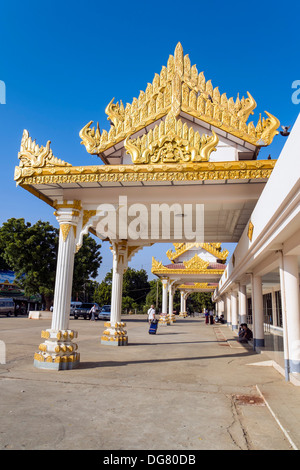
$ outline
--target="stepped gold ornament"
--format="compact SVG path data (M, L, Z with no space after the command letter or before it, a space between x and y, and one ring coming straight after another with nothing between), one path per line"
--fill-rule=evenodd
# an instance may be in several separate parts
M226 93L221 94L218 87L214 88L210 80L206 81L203 72L199 74L196 65L191 66L189 56L183 54L182 44L178 43L173 56L171 54L166 65L162 67L160 74L156 73L152 82L148 84L145 91L141 91L138 98L134 98L131 104L127 103L125 108L122 101L115 103L113 98L105 110L111 124L110 131L100 131L99 124L95 127L91 127L93 120L83 127L79 134L86 149L89 153L99 155L106 150L129 137L133 134L167 115L170 111L177 118L182 111L193 117L205 122L258 147L269 145L277 133L280 122L276 117L266 111L267 119L260 117L256 125L252 122L246 123L256 107L256 103L251 94L247 91L247 97L227 98Z
M175 252L168 250L166 253L169 259L173 262L181 255L193 248L203 248L208 252L214 255L216 258L225 262L227 258L229 253L226 249L221 252L221 243L178 243L180 244L174 243Z

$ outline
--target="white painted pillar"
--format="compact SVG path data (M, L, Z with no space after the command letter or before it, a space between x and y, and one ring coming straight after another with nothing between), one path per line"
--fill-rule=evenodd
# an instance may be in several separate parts
M175 291L175 289L173 285L169 285L169 312L168 316L169 318L170 324L173 324L175 321L175 316L173 313L173 299Z
M247 321L247 304L246 289L246 285L242 285L242 283L239 287L239 323L246 323Z
M77 332L69 329L70 304L71 300L75 250L75 243L77 226L81 212L81 205L79 201L65 201L61 204L58 204L55 214L60 225L59 236L59 243L57 261L53 311L51 328L41 332L45 342L39 345L39 352L34 355L34 365L39 368L59 370L62 369L72 369L78 365L80 358L79 353L77 353L77 345L71 341L77 337Z
M285 313L286 319L283 326L285 327L286 322L288 355L285 359L288 363L288 368L289 372L299 374L300 372L300 312L299 305L300 301L299 288L298 263L297 256L285 255L283 258L283 271L281 274L281 291L284 289L282 293L282 299L285 299L285 307L283 304L283 309L285 309Z
M183 310L185 313L187 317L186 305L187 297L188 297L190 293L184 293L183 300Z
M184 313L184 291L181 290L180 293L180 315L182 316Z
M166 316L168 312L168 279L163 279L161 280L162 284L162 315Z
M262 282L260 276L253 275L252 284L252 307L253 327L254 331L253 332L253 337L254 347L264 347L265 342L264 341L264 326L263 303Z
M276 297L275 292L276 291L272 290L271 295L272 311L272 315L273 323L271 323L275 326L278 326L277 314L276 303Z
M128 262L127 251L127 242L113 242L111 249L113 256L113 270L112 283L111 306L111 315L110 322L106 322L104 326L106 327L101 338L101 344L116 346L128 345L128 338L127 333L123 328L127 325L123 322L121 322L122 300L123 278L124 271L126 270Z
M231 294L231 314L232 326L232 330L237 330L238 328L238 319L237 300L237 292L233 291Z
M231 323L231 295L232 294L228 293L226 295L226 309L227 319L227 323L230 327Z
M180 292L180 311L179 316L181 317L185 317L187 316L186 307L186 294L182 289Z

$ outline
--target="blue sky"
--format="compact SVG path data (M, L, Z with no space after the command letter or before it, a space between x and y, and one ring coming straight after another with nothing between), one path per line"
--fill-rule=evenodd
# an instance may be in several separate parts
M229 97L243 96L249 90L258 104L253 117L255 124L260 114L266 110L277 116L282 125L293 125L300 111L300 106L292 103L292 81L300 80L299 41L300 2L289 2L287 7L283 2L259 1L246 2L235 1L145 2L59 1L43 2L18 0L14 2L2 2L0 9L0 79L6 84L6 104L0 104L0 127L1 199L0 224L12 217L24 217L26 221L49 220L53 225L57 224L51 208L20 188L16 188L13 179L14 168L18 163L17 155L24 127L40 145L50 140L54 155L75 165L88 165L98 163L97 157L89 155L80 143L79 130L90 120L99 121L101 128L109 128L104 109L113 97L128 103L139 94L167 62L168 56L173 53L178 40L182 43L184 51L211 82ZM150 271L152 254L159 260L167 261L165 253L170 246L157 244L152 248L145 249L133 258L132 266L138 269L142 266ZM277 136L272 145L262 151L259 158L277 158L285 142L283 137ZM103 264L99 272L99 280L111 267L111 256L105 244L103 248Z

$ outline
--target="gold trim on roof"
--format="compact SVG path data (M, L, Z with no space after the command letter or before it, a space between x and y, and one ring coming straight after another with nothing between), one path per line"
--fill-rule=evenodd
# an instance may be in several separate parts
M227 250L220 251L221 245L220 243L182 243L178 244L174 244L175 252L168 250L166 253L169 259L172 261L178 258L182 254L188 251L192 248L196 247L197 248L202 248L209 252L217 258L225 261L229 253Z
M139 98L134 98L131 104L127 103L126 108L121 102L114 103L112 99L105 111L111 124L110 131L100 131L99 124L94 128L91 121L82 128L79 134L88 152L92 154L99 154L128 137L171 112L177 117L181 111L201 120L259 147L269 145L277 133L280 122L276 117L266 111L267 117L262 119L261 114L255 127L253 122L247 123L249 116L256 107L256 102L248 91L247 98L227 98L226 93L220 94L218 87L214 88L210 80L206 81L202 71L199 75L196 65L191 66L189 56L183 54L182 44L178 43L175 50L174 56L170 55L167 66L163 66L160 74L155 74L152 83L148 83L146 90L140 92Z
M213 131L211 136L201 135L191 127L189 128L186 123L183 124L181 120L177 120L171 110L164 121L157 125L146 134L134 140L126 139L124 144L127 152L131 155L134 164L163 163L193 162L208 161L211 152L216 150L216 146L219 141L218 137Z

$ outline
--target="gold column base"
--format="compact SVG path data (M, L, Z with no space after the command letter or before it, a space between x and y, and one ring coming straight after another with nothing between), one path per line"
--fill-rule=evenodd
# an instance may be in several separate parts
M80 355L77 351L78 345L72 341L79 335L76 331L70 330L53 330L49 329L49 330L42 331L41 336L45 341L39 345L39 352L34 353L34 366L38 368L58 370L66 370L76 368L80 361Z
M101 344L105 345L114 346L125 346L128 344L128 340L127 331L123 329L126 325L126 323L122 322L117 322L114 324L110 323L112 322L107 322L103 324L106 328L103 333L101 337Z
M161 314L159 320L159 324L163 326L166 326L170 324L170 320L168 316L166 315Z

